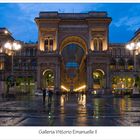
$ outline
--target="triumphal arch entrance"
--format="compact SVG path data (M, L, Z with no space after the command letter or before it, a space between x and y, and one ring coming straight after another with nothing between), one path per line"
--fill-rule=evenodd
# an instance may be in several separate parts
M75 92L91 90L98 89L105 89L109 88L109 80L110 82L109 73L109 67L108 62L109 64L108 41L108 27L111 21L111 18L107 16L107 12L100 12L78 13L69 13L47 12L40 12L39 17L34 18L38 27L38 46L37 65L38 63L37 72L37 84L38 88L46 87L54 89L56 91L58 90L70 92L76 91Z

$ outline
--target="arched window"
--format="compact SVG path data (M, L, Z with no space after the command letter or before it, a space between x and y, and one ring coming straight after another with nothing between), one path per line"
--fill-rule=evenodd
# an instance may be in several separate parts
M0 48L0 53L4 52L3 51L3 48L1 46Z
M97 39L94 39L94 51L98 51L98 43Z
M102 39L98 38L96 40L95 38L93 43L94 49L94 51L102 51L103 49L103 43Z
M48 43L48 39L49 38L45 39L44 44L44 50L47 51L50 49L47 47L49 47Z
M4 64L1 60L0 62L0 70L3 70L4 68Z
M50 51L53 51L53 39L50 39L50 43L49 41L50 45Z
M53 50L54 41L52 37L47 37L44 42L44 50L48 52L52 52Z
M103 49L103 44L102 39L97 40L99 41L99 51L102 51Z

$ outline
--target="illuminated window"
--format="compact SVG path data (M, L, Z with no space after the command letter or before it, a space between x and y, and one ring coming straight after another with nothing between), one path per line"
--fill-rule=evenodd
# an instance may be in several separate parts
M4 52L3 51L2 47L1 49L0 47L0 53Z
M99 39L99 51L102 51L103 49L103 43L101 39Z
M103 49L103 43L102 39L94 39L93 46L94 44L94 51L102 51Z
M53 51L53 39L50 39L50 51Z
M53 48L54 40L51 38L49 37L45 39L44 43L44 47L45 51L50 52L54 51L53 50Z
M49 47L48 43L48 39L47 38L44 42L44 47L45 51L48 51L49 50L48 46Z
M4 68L4 63L2 62L0 62L0 70L3 70Z
M94 41L94 50L97 51L98 51L98 43L96 38Z

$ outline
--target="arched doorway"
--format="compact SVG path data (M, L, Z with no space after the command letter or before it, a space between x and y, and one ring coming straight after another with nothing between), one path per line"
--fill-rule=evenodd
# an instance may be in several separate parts
M85 79L84 80L85 71L83 65L85 65L84 61L85 57L85 53L84 49L78 44L77 43L73 43L66 45L63 49L61 53L63 62L62 63L61 69L62 73L61 72L62 77L61 81L62 85L66 87L70 92L77 91L75 90L79 88L79 87L84 85Z
M86 66L85 62L87 51L87 46L86 42L82 37L76 36L69 36L65 38L64 38L60 45L60 53L62 57L61 65L61 87L63 87L63 89L61 88L62 90L69 91L74 92L72 91L78 92L82 90L85 90L86 86Z
M93 71L93 89L101 89L105 87L104 76L105 75L104 71L100 69L97 69Z
M54 72L50 69L48 69L44 71L43 74L43 82L44 88L54 89L54 80L55 76L54 78Z

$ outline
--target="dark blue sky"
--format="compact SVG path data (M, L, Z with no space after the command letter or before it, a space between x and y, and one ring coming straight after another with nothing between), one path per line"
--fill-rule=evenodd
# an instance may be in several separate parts
M118 43L125 42L129 41L132 37L137 29L140 28L140 3L138 4L132 4L127 3L123 4L116 3L112 4L106 3L102 3L98 4L96 3L80 4L82 3L76 4L77 3L71 4L58 4L56 3L52 4L44 3L46 4L23 3L25 4L20 3L16 3L2 4L1 2L0 7L0 27L6 27L12 32L15 39L24 41L28 42L29 41L37 41L37 28L34 19L38 15L40 11L57 11L63 13L70 12L75 13L80 12L80 13L84 12L93 11L107 11L109 16L112 17L112 22L110 26L110 32L109 36L110 38L110 42Z

